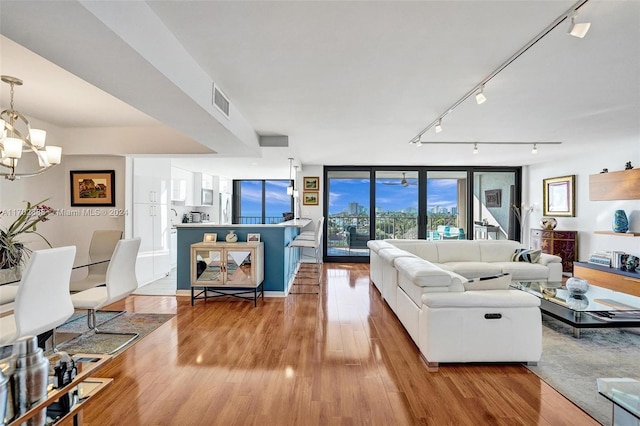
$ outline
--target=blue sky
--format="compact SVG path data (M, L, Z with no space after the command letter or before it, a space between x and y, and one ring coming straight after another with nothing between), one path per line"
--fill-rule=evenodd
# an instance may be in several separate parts
M348 210L349 202L356 202L368 209L369 203L369 179L341 179L333 178L330 182L329 214L333 214ZM407 186L382 184L380 179L376 186L377 208L387 211L405 211L410 208L418 209L418 185L411 185ZM457 179L429 179L427 183L428 209L437 206L445 207L449 210L457 205ZM408 179L408 182L415 182L415 179Z
M291 197L286 194L286 189L288 185L288 181L267 181L266 186L266 217L273 216L282 217L282 212L291 212ZM242 186L242 201L241 212L242 216L261 216L262 194L262 181L243 181Z

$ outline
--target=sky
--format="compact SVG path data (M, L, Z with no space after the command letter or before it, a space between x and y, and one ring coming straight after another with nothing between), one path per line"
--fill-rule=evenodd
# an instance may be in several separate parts
M415 179L407 179L409 186L397 185L387 179L378 179L376 186L376 208L380 211L406 211L410 209L417 211L418 205L418 187ZM345 179L331 178L330 183L330 201L329 214L334 214L349 210L349 203L355 202L369 210L369 179ZM452 207L457 207L457 179L428 179L427 183L428 207L429 212L434 206L445 207L450 211ZM291 212L290 197L285 193L289 181L266 181L266 217L281 217L283 212ZM247 217L260 217L262 200L262 181L242 181L242 198L241 215Z
M407 179L409 186L393 185L386 179L380 179L376 185L376 209L383 211L405 211L409 209L418 210L418 187L415 179ZM369 209L369 179L345 179L331 178L330 183L330 201L329 214L334 214L349 210L349 203L355 202ZM429 212L434 206L445 207L449 210L457 205L457 179L427 179L427 208Z

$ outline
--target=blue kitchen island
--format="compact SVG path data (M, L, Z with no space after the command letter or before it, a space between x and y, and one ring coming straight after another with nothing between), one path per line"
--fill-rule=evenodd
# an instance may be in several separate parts
M286 297L299 260L298 250L288 249L288 244L299 234L301 229L312 223L312 219L295 219L277 224L263 225L245 225L235 224L219 225L208 223L184 223L176 225L177 233L177 295L190 296L191 287L190 276L190 249L192 244L202 242L205 233L216 233L218 241L223 241L230 230L234 230L240 242L246 242L248 234L258 233L264 245L264 289L266 297Z

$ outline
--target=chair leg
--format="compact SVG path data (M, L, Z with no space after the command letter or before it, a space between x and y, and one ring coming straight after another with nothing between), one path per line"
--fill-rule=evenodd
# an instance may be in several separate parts
M120 336L132 336L132 337L113 350L108 353L113 354L124 347L130 343L138 337L139 337L139 333L133 332L127 332L105 331L99 330L96 325L96 312L94 309L90 309L88 313L87 319L89 328L94 331L95 334L122 335ZM111 320L123 314L126 311L121 311L111 318L109 319Z

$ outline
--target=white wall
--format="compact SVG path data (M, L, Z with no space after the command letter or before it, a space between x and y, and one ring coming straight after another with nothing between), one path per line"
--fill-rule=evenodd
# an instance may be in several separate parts
M125 158L114 156L63 156L62 163L39 176L24 178L11 182L4 179L0 181L0 209L5 210L15 208L25 208L25 201L36 202L48 198L46 204L58 210L58 215L50 217L49 221L37 226L37 231L47 238L53 246L76 245L78 254L87 253L93 229L115 229L124 230L125 215L108 216L114 208L104 207L95 208L71 207L69 171L74 170L115 170L116 192L116 209L125 209ZM37 236L30 236L24 241L32 249L47 248L46 244ZM16 218L3 214L2 221L3 226Z
M604 168L613 171L623 170L626 162L630 161L635 168L640 167L640 143L636 140L631 140L625 143L613 143L606 145L598 152L576 152L574 157L559 159L555 162L528 166L528 184L525 180L526 204L535 204L535 209L530 216L529 227L537 228L542 215L543 195L543 179L576 174L575 203L575 217L556 217L558 223L556 230L578 230L578 260L587 261L590 254L597 250L619 250L640 256L640 237L635 238L594 234L594 231L611 231L614 211L618 209L624 209L629 219L631 231L640 232L640 200L589 201L589 175L598 173Z

